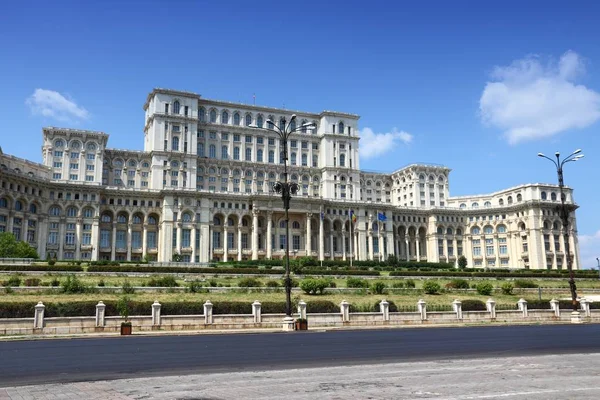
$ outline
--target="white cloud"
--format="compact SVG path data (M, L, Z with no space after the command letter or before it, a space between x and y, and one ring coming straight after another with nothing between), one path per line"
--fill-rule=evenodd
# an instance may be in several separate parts
M404 131L398 131L397 128L393 128L391 132L383 133L375 133L371 128L365 127L360 132L359 154L362 158L366 159L375 157L391 151L401 143L408 144L412 141L414 136Z
M558 63L550 62L543 64L539 57L531 56L514 61L510 66L497 66L491 75L492 81L487 82L480 99L480 115L483 122L503 130L510 144L515 144L522 141L545 138L573 128L585 128L600 119L600 94L574 81L585 72L585 63L577 53L569 51L562 55Z
M27 98L25 103L30 107L31 112L35 115L40 115L61 121L84 120L89 118L89 112L84 108L78 105L72 100L55 91L37 88L31 96Z
M597 263L596 258L600 256L600 229L593 235L579 235L579 242L581 262L580 269L591 269L597 267Z

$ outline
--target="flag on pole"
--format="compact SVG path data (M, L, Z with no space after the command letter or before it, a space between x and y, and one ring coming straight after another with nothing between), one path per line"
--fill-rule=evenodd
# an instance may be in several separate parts
M353 210L350 211L350 216L352 224L355 224L357 220L357 217Z
M324 220L324 212L321 212L320 215L321 220Z
M381 221L386 221L387 219L386 215L385 214L385 213L378 212L378 220Z

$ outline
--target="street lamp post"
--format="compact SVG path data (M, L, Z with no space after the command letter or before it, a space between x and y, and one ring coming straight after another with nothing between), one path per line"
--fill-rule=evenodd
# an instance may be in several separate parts
M570 251L569 234L569 211L565 201L563 171L564 165L569 162L574 162L584 157L581 153L581 149L578 149L562 160L560 158L560 152L555 153L556 160L548 157L541 153L538 153L538 156L550 160L555 166L557 170L559 187L560 191L561 204L559 211L562 222L565 245L565 249L567 262L567 268L569 272L569 283L572 300L573 313L578 313L577 306L577 299L576 286L574 278L574 273L572 267L572 259Z
M267 128L255 125L248 125L252 128L270 131L275 131L280 138L280 142L283 147L284 175L284 182L279 181L274 184L273 189L276 193L281 194L285 212L286 236L285 259L285 274L284 281L286 296L286 316L284 320L284 329L290 329L290 324L293 328L293 322L291 302L291 294L292 284L290 276L290 268L289 261L290 257L289 250L289 210L291 197L297 193L299 187L297 183L288 181L288 152L287 143L290 135L302 129L312 128L316 127L315 123L306 123L299 126L295 126L296 115L293 114L288 123L283 117L281 126L277 126L271 119L267 119Z

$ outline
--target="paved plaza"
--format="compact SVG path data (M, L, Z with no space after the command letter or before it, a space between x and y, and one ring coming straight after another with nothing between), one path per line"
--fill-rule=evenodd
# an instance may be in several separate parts
M363 365L341 367L296 369L272 371L238 372L162 377L152 377L104 381L0 388L0 400L53 399L112 399L119 400L142 399L181 400L261 399L427 399L517 399L538 400L561 399L600 399L600 354L571 354L565 355L459 360Z

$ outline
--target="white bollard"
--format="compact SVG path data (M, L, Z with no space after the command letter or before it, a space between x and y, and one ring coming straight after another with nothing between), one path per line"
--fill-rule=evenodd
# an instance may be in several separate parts
M462 310L462 303L460 300L456 299L452 302L453 309L457 316L457 319L461 320L463 319Z
M105 311L106 305L102 302L104 301L99 301L97 305L96 306L96 311L95 326L98 327L104 327L105 325Z
M590 302L588 299L584 298L580 299L580 305L585 317L591 317Z
M492 319L496 319L496 302L491 298L489 298L486 303L486 308L487 310L490 314L490 318Z
M258 300L254 300L256 301L252 303L252 312L254 320L254 323L261 323L261 304Z
M349 306L350 304L345 300L343 300L340 304L340 310L342 317L342 321L344 322L348 322L349 320Z
M34 329L42 329L44 325L44 318L45 306L41 300L35 307L34 322Z
M209 301L211 300L207 300L204 304L204 308L205 324L212 324L213 322L213 304Z
M528 317L528 309L527 302L525 299L521 298L518 302L518 309L523 312L522 313L524 318Z
M298 304L298 312L301 319L306 319L306 302L305 302L302 300L300 300Z
M422 299L420 299L417 304L419 314L420 312L421 321L427 320L426 302Z
M155 326L160 326L161 324L161 304L157 301L159 300L155 300L155 301L152 305L152 325Z
M551 309L554 313L556 318L557 317L560 317L560 310L559 301L555 299L552 299L550 302Z
M385 321L389 321L390 320L389 313L389 302L386 301L388 300L383 299L380 303L380 312L382 313L384 322Z

